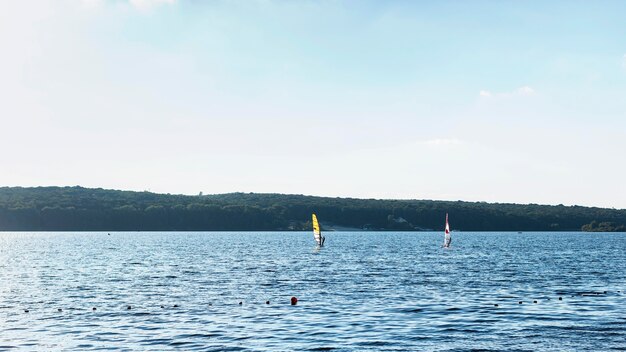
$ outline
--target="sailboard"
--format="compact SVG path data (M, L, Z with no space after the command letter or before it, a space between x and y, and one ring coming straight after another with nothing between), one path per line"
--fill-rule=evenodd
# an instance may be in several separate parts
M315 241L319 246L323 246L324 245L325 237L322 235L318 220L316 214L312 214L313 233Z
M445 248L449 248L451 243L451 239L450 228L448 220L448 215L446 212L445 231L444 238L444 242L443 247Z

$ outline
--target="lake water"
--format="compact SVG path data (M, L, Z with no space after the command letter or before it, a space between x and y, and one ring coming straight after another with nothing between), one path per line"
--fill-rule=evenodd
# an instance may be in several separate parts
M326 246L319 251L313 243L312 234L308 233L110 233L0 233L0 349L37 350L269 350L274 351L329 350L428 350L432 351L495 350L539 351L543 350L596 351L626 350L626 233L453 233L452 249L441 249L442 233L384 233L366 232L327 233ZM298 306L288 304L292 295L299 298Z

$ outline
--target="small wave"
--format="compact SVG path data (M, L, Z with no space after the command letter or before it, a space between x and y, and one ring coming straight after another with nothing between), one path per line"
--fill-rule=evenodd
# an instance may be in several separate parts
M185 274L190 275L198 275L202 273L198 271L190 271L186 270L182 272Z
M376 346L380 347L381 346L386 346L391 344L387 341L373 340L375 341L366 341L359 343L359 345L364 346Z
M194 343L187 341L173 341L168 344L169 346L173 346L177 347L184 346Z
M211 338L216 336L217 335L209 334L193 333L195 334L183 334L176 336L176 338L185 339L204 338Z

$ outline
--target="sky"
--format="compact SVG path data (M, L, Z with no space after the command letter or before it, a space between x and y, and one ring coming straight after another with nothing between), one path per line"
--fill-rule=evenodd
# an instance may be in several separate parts
M576 205L626 208L626 1L445 1L131 0L0 0L0 186L80 186L179 194L242 192L265 192L365 198L429 199Z

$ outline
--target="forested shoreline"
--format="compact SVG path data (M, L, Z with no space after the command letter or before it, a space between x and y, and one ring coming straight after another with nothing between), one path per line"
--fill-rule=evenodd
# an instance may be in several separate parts
M311 212L317 213L323 226L367 230L400 231L442 230L445 213L449 213L452 226L455 230L469 231L626 231L626 210L573 206L526 205L455 201L357 199L275 194L237 193L193 196L71 187L0 187L0 231L270 231L274 230L287 231L309 230Z

